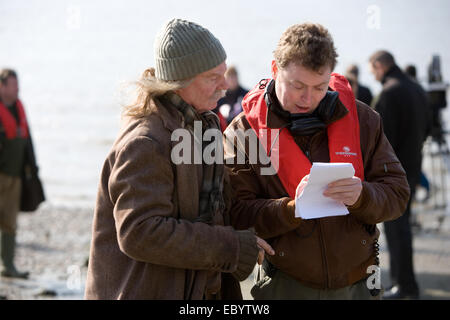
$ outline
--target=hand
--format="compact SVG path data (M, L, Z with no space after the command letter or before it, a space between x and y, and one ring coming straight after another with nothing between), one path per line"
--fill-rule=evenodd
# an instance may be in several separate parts
M259 265L261 265L264 259L265 253L267 253L270 255L274 255L275 253L275 252L271 246L264 240L258 237L256 237L257 241L257 245L259 249L258 257L257 261Z
M308 182L309 176L310 175L307 175L303 177L301 181L297 187L296 192L296 198L298 198L302 193Z
M333 182L329 184L323 194L324 196L329 197L335 200L343 203L348 206L354 205L359 198L362 190L362 183L359 177L354 176L351 178L338 180Z

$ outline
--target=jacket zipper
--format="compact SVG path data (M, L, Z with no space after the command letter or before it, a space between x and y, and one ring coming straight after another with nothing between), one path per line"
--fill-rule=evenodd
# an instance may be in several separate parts
M315 136L311 137L307 143L305 150L305 154L307 158L308 158L311 163L312 163L311 155L311 151L312 141L314 137Z
M309 140L306 145L305 151L304 153L311 163L313 162L311 156L311 148L313 144L313 140L318 138L317 137L322 133L320 132L315 132L317 133L313 134Z
M326 288L330 288L331 287L330 283L330 279L329 275L327 258L326 253L326 247L324 238L322 230L322 226L321 219L318 219L319 229L319 234L321 245L321 249L323 258L323 262L325 278ZM319 134L321 133L319 132L315 134L314 134L308 142L305 154L312 164L311 151L312 143L315 137L316 139Z

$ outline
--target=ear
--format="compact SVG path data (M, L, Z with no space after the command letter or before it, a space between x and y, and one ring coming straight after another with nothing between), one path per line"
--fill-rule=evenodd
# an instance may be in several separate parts
M276 79L278 71L278 66L277 68L276 61L274 60L272 60L271 69L272 78L275 79Z

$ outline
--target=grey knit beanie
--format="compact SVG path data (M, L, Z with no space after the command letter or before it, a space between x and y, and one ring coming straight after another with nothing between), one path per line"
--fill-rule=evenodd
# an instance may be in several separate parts
M166 23L158 35L154 44L155 56L155 75L157 79L168 81L188 79L213 68L225 61L226 57L225 51L218 39L213 36L208 30L195 23L180 19L173 19Z

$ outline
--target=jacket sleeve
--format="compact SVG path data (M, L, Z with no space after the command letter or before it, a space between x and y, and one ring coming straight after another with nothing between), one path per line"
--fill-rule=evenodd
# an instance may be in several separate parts
M259 178L259 174L253 166L249 162L248 153L237 145L230 142L235 140L230 138L233 128L229 126L224 135L224 149L227 169L232 187L233 197L234 201L230 214L231 223L235 228L240 229L255 228L256 234L260 237L265 239L275 237L281 235L297 228L303 220L295 217L295 206L291 198L285 197L278 199L271 199L263 198L261 195L265 194ZM243 161L239 160L242 156L245 160ZM238 158L239 151L241 154Z
M141 136L132 140L119 151L114 162L108 182L108 187L111 200L114 206L113 213L115 224L118 244L122 252L131 258L140 261L177 268L200 270L209 270L225 272L235 272L244 256L253 256L253 266L258 252L255 236L242 236L231 227L219 226L211 226L200 222L194 223L187 220L176 218L172 201L175 179L170 161L170 157L164 156L160 150L159 143L145 136Z
M405 172L393 149L383 131L383 125L379 115L372 111L370 116L375 118L375 127L359 123L362 130L369 130L365 135L374 140L367 143L361 147L373 146L371 150L365 150L364 171L365 179L362 183L363 188L360 197L354 205L349 207L349 212L364 224L376 224L384 221L393 220L401 216L405 210L410 196L410 191ZM373 118L370 123L374 122Z

